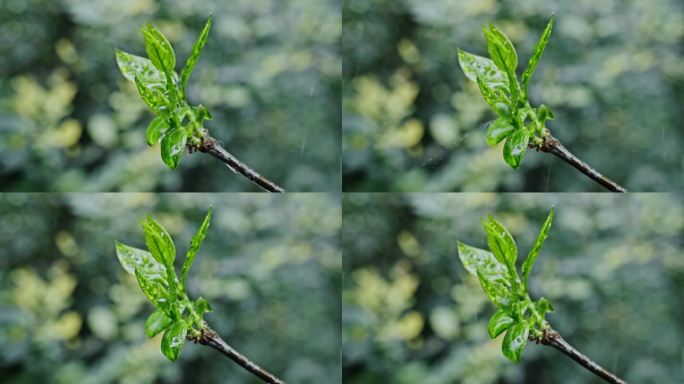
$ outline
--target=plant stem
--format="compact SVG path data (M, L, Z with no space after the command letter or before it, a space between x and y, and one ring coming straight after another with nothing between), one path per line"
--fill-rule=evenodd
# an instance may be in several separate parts
M540 344L551 346L555 348L568 356L588 370L609 383L616 384L627 384L627 382L620 378L618 376L604 368L574 348L561 337L559 333L554 330L550 327L548 327L540 338L534 337L530 338Z
M540 151L550 153L558 157L572 166L593 180L612 192L616 192L627 193L626 189L600 173L578 158L568 150L554 137L550 134L547 133L547 135L541 139L544 141L540 144L531 143L530 146Z
M210 154L223 162L233 171L241 174L257 185L265 191L281 193L285 192L285 189L284 189L258 173L235 157L220 145L217 140L207 135L203 138L202 142L198 148L200 151Z
M220 352L229 358L249 372L256 376L266 383L273 384L285 384L285 382L259 366L237 351L228 344L214 331L210 327L206 326L200 332L200 336L196 338L188 335L188 339L213 348Z

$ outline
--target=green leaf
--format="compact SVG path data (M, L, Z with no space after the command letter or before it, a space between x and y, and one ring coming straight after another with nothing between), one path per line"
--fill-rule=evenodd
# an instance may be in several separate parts
M458 241L458 248L459 256L465 268L468 272L477 276L483 289L493 303L499 306L504 306L510 304L509 291L510 285L507 279L507 267L498 261L493 254L484 250L466 245Z
M544 317L546 313L552 312L554 311L554 307L553 306L549 300L543 297L541 297L535 304L536 309L540 316Z
M209 304L207 300L202 297L200 297L195 301L193 306L196 313L201 317L202 317L204 313L210 312L213 310L210 304Z
M508 306L510 303L510 296L511 296L507 280L501 275L485 275L482 269L477 269L477 275L481 286L486 294L495 305L500 306Z
M212 16L209 17L204 27L195 43L194 43L191 54L187 60L186 64L181 73L181 88L184 95L185 91L188 80L199 58L204 46L206 43L209 31L212 25Z
M496 259L492 253L485 250L469 246L459 241L458 244L458 249L459 257L465 269L470 273L474 275L478 275L478 269L483 274L491 278L504 278L507 273L507 267Z
M555 117L553 113L550 109L550 108L543 104L542 103L538 109L537 114L538 121L542 124L544 124L546 120L553 120Z
M192 107L193 112L195 115L195 121L200 124L202 124L204 120L211 120L213 117L209 110L204 106L200 103L197 107Z
M490 215L487 220L483 220L483 226L487 236L487 243L494 256L498 261L512 269L510 272L513 274L515 270L515 264L518 254L517 247L513 238L505 227Z
M143 292L153 304L157 305L158 298L165 296L166 292L160 284L153 281L138 268L136 268L135 273L138 283Z
M525 94L527 93L529 82L543 53L548 42L551 34L554 23L554 16L552 15L545 29L535 47L532 55L528 63L527 67L522 76L523 89Z
M187 141L187 132L182 128L174 128L163 137L161 144L161 156L164 163L172 169L176 169L178 166L185 149Z
M482 95L484 99L491 108L498 114L502 116L506 116L510 114L509 108L505 100L501 94L498 94L486 84L482 78L478 77L476 81L480 89Z
M168 269L173 270L173 264L175 257L175 246L172 239L166 230L157 222L152 217L148 216L146 218L140 221L144 233L146 244L153 257L159 262L165 265Z
M508 84L508 76L495 65L493 61L487 58L466 52L460 49L458 51L459 63L464 73L468 79L476 83L479 76L490 88L494 89L507 90Z
M493 121L488 125L486 133L486 141L488 145L493 146L497 145L501 141L510 135L516 128L505 118L500 118Z
M510 77L512 72L514 75L518 64L518 60L517 53L513 45L507 36L492 24L490 24L488 28L482 28L487 41L489 54L494 64Z
M161 332L168 327L172 320L165 314L163 310L157 309L149 316L146 322L146 334L148 338L152 338Z
M527 342L529 333L529 326L525 323L514 323L507 331L502 344L502 351L505 357L514 362L519 362Z
M169 125L166 119L162 116L158 116L151 121L146 130L146 136L147 144L151 146L156 144L160 141L162 137L169 128Z
M171 361L176 361L185 342L187 334L187 327L185 323L181 321L177 321L170 326L164 333L161 344L162 353Z
M552 207L544 223L532 248L522 266L523 281L527 282L529 274L544 243L548 235L548 233L551 227L555 212L554 208Z
M524 128L523 128L517 130L507 138L503 153L505 162L515 169L518 169L524 157L529 143L530 135L528 130Z
M166 272L166 267L155 259L149 252L133 247L121 243L117 241L115 243L117 256L121 264L125 271L132 275L135 275L135 270L138 269L149 279L154 280L162 279Z
M210 207L201 225L193 237L191 241L190 247L188 251L182 267L181 276L181 282L183 287L186 287L186 282L187 274L199 250L204 239L212 217L212 208Z
M499 335L509 328L514 322L513 318L501 308L499 308L490 319L488 327L489 335L491 339L495 339Z
M137 89L143 100L147 104L151 110L157 114L161 113L167 106L168 102L162 93L156 90L149 88L145 85L140 77L136 76L135 81Z
M166 85L166 79L164 73L158 70L149 59L135 55L116 49L116 59L118 67L125 78L129 81L135 83L136 76L140 78L144 84L153 89L164 89Z
M170 73L174 71L176 61L174 51L171 45L168 41L165 36L148 23L141 30L144 38L146 51L153 65L161 71Z

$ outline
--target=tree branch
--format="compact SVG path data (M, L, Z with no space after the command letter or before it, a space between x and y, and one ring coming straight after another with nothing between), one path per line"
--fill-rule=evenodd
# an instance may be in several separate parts
M574 155L566 148L554 137L550 134L547 134L547 136L543 138L543 144L537 144L531 143L530 146L540 151L550 153L558 157L610 191L625 193L627 190L610 179L600 173L578 158Z
M233 171L241 174L257 185L265 191L282 193L286 190L258 173L235 157L220 145L217 140L209 136L206 136L201 144L197 149L202 152L210 154L223 162Z
M266 383L273 384L285 384L285 382L259 366L234 349L221 338L217 333L207 326L199 332L201 332L199 337L196 338L188 335L188 339L196 343L198 342L203 345L209 346L220 352L232 360L246 370L261 379Z
M627 384L627 382L620 378L618 376L604 368L574 348L562 338L558 332L549 327L543 332L541 337L537 338L530 335L530 339L539 343L553 347L565 354L588 370L609 383L616 384Z

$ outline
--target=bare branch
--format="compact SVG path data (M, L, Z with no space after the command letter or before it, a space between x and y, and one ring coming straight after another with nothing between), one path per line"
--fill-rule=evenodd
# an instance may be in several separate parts
M241 174L267 192L272 192L281 193L286 192L284 188L281 187L258 173L235 157L220 145L217 140L207 135L203 140L202 144L198 147L199 151L210 154L225 163L233 171Z
M627 382L620 378L618 376L604 368L574 348L562 338L558 332L549 327L540 338L536 338L530 335L530 339L539 343L553 347L565 354L588 370L609 383L616 384L627 384Z
M547 134L542 144L540 145L531 143L530 146L540 151L550 153L558 157L610 191L615 192L627 193L626 189L610 179L603 175L575 156L554 137L550 134Z
M189 335L188 339L201 344L209 346L220 352L232 360L243 368L259 378L266 383L273 384L285 384L285 382L259 366L237 351L221 338L217 333L207 326L199 332L201 332L199 337L195 338Z

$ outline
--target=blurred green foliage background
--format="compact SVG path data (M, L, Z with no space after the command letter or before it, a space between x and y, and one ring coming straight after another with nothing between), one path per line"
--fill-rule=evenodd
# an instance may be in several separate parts
M520 364L511 363L501 355L501 336L493 342L487 334L487 322L495 310L476 279L464 270L457 255L457 240L486 249L485 235L480 222L490 212L514 235L521 255L527 255L551 206L556 206L556 217L539 259L531 274L530 295L548 297L556 308L546 319L575 347L632 383L684 383L684 297L684 256L682 252L684 225L684 195L647 194L616 196L601 194L478 194L448 195L420 194L346 194L343 201L343 370L346 383L444 384L534 383L603 383L597 378L556 349L528 343Z
M261 382L210 347L186 344L177 363L169 362L160 352L160 336L147 340L144 322L153 309L133 278L122 269L115 255L114 240L145 249L143 235L137 220L150 213L165 226L174 239L179 252L177 267L208 207L214 206L214 219L189 277L189 295L206 297L215 310L204 319L235 348L284 379L293 383L340 383L340 317L341 253L338 246L341 214L339 196L322 194L275 196L240 194L158 194L103 194L33 195L1 194L0 201L0 376L4 383L254 383Z
M144 48L140 27L149 20L164 33L175 47L180 69L208 16L214 14L214 26L189 86L189 102L208 106L215 117L206 126L238 158L291 191L340 191L340 91L341 63L338 46L342 28L339 0L235 0L231 2L212 0L2 0L0 8L0 191L251 191L257 188L241 176L236 176L212 156L201 154L185 157L176 173L166 168L160 159L159 148L146 146L144 132L152 116L136 92L135 86L124 80L115 63L114 47L142 55Z
M457 47L488 57L481 27L492 21L508 35L518 50L521 74L551 13L556 14L556 26L530 87L532 105L547 104L557 117L547 126L574 154L633 191L672 191L684 188L683 124L684 84L684 3L678 0L582 0L564 1L530 0L346 0L343 4L343 150L344 190L354 191L598 191L602 188L552 155L529 152L519 172L503 163L502 144L493 149L485 145L483 123L494 118L475 84L467 80L458 65Z

